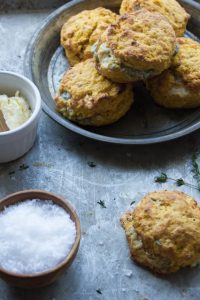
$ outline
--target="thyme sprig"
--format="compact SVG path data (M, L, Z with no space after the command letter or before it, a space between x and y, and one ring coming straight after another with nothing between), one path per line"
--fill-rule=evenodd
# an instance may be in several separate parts
M107 208L104 201L102 200L98 201L97 204L98 204L103 208Z
M197 161L198 154L199 154L197 150L192 156L192 167L191 172L193 173L193 177L196 181L198 186L199 191L200 189L200 169L198 164Z
M156 183L163 183L167 182L168 178L168 176L164 173L162 172L160 175L155 177L154 180Z
M29 168L29 166L25 164L23 164L19 166L19 171L23 171Z
M166 173L162 172L161 171L160 175L155 177L154 180L157 183L164 183L170 180L175 182L177 186L181 186L184 185L195 189L199 191L200 191L200 168L198 162L197 163L198 156L200 152L198 150L193 153L191 160L192 168L191 166L191 171L193 175L193 178L196 180L197 184L198 185L194 185L185 181L184 179L180 178L177 179L169 177Z
M94 168L96 167L96 164L92 161L88 161L87 163L89 167Z
M191 184L187 182L181 178L176 179L174 178L169 177L166 173L162 172L160 175L155 177L154 180L157 183L164 183L170 180L175 182L177 186L181 186L184 185L195 189L199 191L200 191L200 186L198 186ZM200 182L200 172L199 174L199 184Z

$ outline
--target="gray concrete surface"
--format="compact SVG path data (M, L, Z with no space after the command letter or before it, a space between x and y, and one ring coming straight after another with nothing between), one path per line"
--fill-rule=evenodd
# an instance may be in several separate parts
M154 176L163 171L175 177L182 177L191 183L195 183L191 171L191 156L200 142L200 131L194 134L173 142L158 145L139 147L128 147L98 143L81 137L70 132L58 125L43 113L41 119L37 140L33 148L27 155L16 161L8 164L0 165L0 197L16 191L35 188L49 190L64 196L71 201L76 208L81 220L82 232L82 239L79 253L76 260L65 275L53 285L36 291L19 289L11 287L0 280L0 300L112 300L137 300L200 299L200 271L198 267L184 270L175 274L164 277L156 276L132 262L124 235L119 223L119 218L122 213L130 208L130 204L133 200L137 201L148 192L163 188L175 189L175 185L171 182L161 185L154 183ZM0 69L23 73L23 58L27 44L35 29L50 11L29 11L25 12L19 11L0 15ZM177 189L189 193L199 201L200 193L184 186ZM102 208L96 203L100 200L104 200L107 208ZM30 167L23 171L19 171L19 166L24 163ZM92 160L97 166L92 168L87 164ZM10 171L16 171L13 176L8 175ZM101 288L102 294L96 293Z

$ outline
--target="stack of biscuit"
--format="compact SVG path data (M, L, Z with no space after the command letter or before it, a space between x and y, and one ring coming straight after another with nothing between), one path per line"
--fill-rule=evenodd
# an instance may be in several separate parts
M186 29L189 16L176 0L122 0L119 16L106 8L99 8L83 11L69 19L63 26L61 32L61 44L65 50L66 56L71 66L62 79L58 93L55 99L57 109L65 117L82 125L99 126L110 124L120 119L130 109L134 98L133 91L134 87L133 83L140 80L144 81L156 103L168 108L188 108L200 106L200 46L198 42L182 37Z

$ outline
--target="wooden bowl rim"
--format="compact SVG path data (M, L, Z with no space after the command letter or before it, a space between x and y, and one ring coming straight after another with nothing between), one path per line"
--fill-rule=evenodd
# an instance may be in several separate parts
M76 237L73 246L68 254L64 260L63 260L58 264L54 267L43 272L23 274L20 274L8 271L0 267L0 273L4 274L8 277L14 277L17 279L23 279L38 278L46 276L58 271L64 268L72 261L73 261L75 257L73 257L74 255L78 250L80 242L81 236L81 230L80 221L75 209L73 207L69 201L64 199L63 197L55 194L44 190L40 190L35 189L31 190L25 190L10 194L0 200L0 205L12 198L13 199L14 197L22 195L23 196L27 195L26 199L17 200L15 203L19 203L32 198L28 198L30 194L35 194L36 196L37 197L31 199L50 200L60 206L69 214L69 212L70 211L74 218L74 222L76 227ZM41 195L48 196L47 199L40 199L38 195ZM55 198L59 200L63 205L64 206L62 206L53 199L51 198ZM12 205L14 205L14 202L13 204L7 205L5 205L2 210L0 207L0 213L4 208L4 207L8 207ZM69 210L68 212L67 209Z

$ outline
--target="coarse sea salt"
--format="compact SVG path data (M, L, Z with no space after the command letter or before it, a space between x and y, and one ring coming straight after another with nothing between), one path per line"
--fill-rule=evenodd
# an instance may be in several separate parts
M70 218L69 214L61 207L48 200L43 200L36 199L32 200L27 200L18 204L9 206L3 210L0 214L0 266L4 269L11 272L23 274L43 272L54 267L65 259L72 247L76 236L76 230L75 223Z

